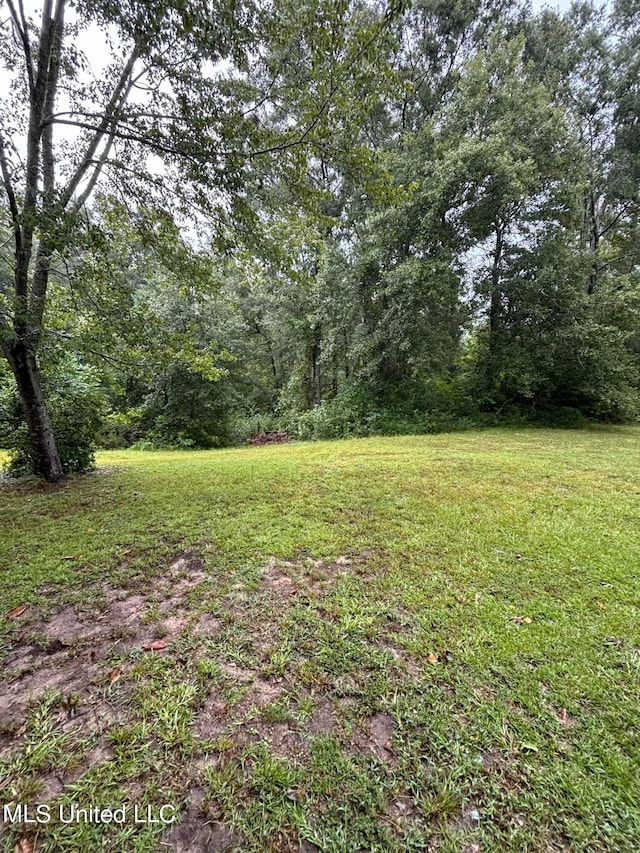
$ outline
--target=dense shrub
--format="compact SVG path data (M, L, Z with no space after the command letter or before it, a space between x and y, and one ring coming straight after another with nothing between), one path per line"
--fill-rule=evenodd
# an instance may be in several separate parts
M105 449L120 449L129 447L144 438L143 413L140 408L133 408L123 412L111 412L103 420L97 438L97 445Z
M94 373L71 356L49 357L42 373L43 386L64 472L71 473L86 470L93 466L96 436L100 427L105 403L104 397ZM32 474L34 470L30 449L28 431L21 403L11 375L5 370L0 381L0 440L5 449L10 450L9 472L16 476Z

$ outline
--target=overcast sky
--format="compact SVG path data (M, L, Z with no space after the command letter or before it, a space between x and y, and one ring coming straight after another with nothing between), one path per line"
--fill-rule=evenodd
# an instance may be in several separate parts
M535 12L547 6L558 9L562 11L568 10L571 4L571 0L532 0L532 6Z

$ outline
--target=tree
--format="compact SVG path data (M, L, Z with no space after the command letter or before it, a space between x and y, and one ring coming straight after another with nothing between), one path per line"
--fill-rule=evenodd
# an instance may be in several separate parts
M110 182L115 194L126 203L165 206L168 192L177 217L198 217L199 229L206 227L202 215L214 213L219 226L229 221L248 231L256 219L247 192L247 183L272 168L275 155L290 169L300 169L303 151L313 143L327 145L329 126L345 112L337 97L360 62L373 66L372 50L376 39L403 6L395 0L385 14L371 14L362 26L352 24L356 4L317 0L300 11L285 0L267 9L249 0L184 0L151 4L135 0L124 4L84 0L74 6L67 0L44 0L39 24L26 15L22 0L6 0L6 18L2 23L0 57L11 83L0 103L0 164L6 219L13 233L14 261L11 282L2 282L0 344L15 378L28 424L34 471L52 482L64 475L39 375L38 352L46 331L46 308L50 276L57 262L71 253L78 234L89 227L84 209L99 182ZM289 60L283 45L299 46L303 41L310 49L301 51L320 99L298 97L295 106L296 121L268 122L278 110L285 116L288 88L280 85ZM91 77L89 64L75 44L81 31L89 22L100 28L111 57L105 69ZM270 52L261 32L276 43L278 49ZM250 63L267 70L247 76ZM149 154L163 159L160 171ZM327 35L324 20L334 24Z

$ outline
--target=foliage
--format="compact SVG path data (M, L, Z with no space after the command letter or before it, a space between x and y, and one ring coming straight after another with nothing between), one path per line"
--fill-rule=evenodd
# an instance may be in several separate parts
M96 440L106 406L105 394L94 371L81 364L74 358L58 351L49 353L43 368L43 386L46 390L52 422L56 431L59 453L65 471L72 473L88 469L93 466ZM0 434L0 445L11 453L7 469L13 474L22 476L35 473L34 461L31 455L29 437L20 400L11 377L6 370L0 378L0 422L3 428Z
M640 187L637 166L637 3L620 0L608 11L585 2L564 13L546 9L538 14L499 0L466 0L453 6L434 0L388 6L321 0L300 4L279 0L269 12L248 2L232 13L222 3L217 30L202 22L198 4L159 8L157 22L136 4L124 11L94 2L82 8L102 26L113 26L136 53L134 67L159 88L121 104L122 123L99 135L103 153L92 204L79 188L66 213L45 214L45 196L35 202L34 253L47 260L46 306L29 334L12 332L14 270L2 260L3 313L10 320L4 342L20 341L36 360L51 339L65 345L70 357L95 370L108 401L100 440L107 446L216 447L246 441L264 423L305 439L436 431L497 422L537 423L635 420L640 414ZM73 89L84 60L64 42L61 81ZM80 126L74 146L52 151L69 174L91 132ZM100 83L78 92L78 101L106 95L117 76L115 64ZM136 48L135 14L149 45ZM9 156L9 177L23 178L19 161ZM172 191L172 210L161 195ZM47 248L50 225L57 237Z

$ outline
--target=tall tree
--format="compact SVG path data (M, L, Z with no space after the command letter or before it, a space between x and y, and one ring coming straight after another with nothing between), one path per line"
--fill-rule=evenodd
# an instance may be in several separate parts
M288 164L298 169L307 146L325 141L335 112L341 116L340 93L360 62L372 63L374 42L402 7L400 0L383 13L371 15L362 27L350 25L356 4L318 0L305 6L304 15L285 0L266 8L250 0L192 0L153 4L134 0L126 4L86 0L73 6L66 0L44 0L39 23L27 16L22 0L5 0L6 15L1 24L0 57L11 86L0 102L0 165L6 217L12 228L15 252L13 280L3 288L0 340L3 353L13 371L28 422L35 471L50 481L61 478L63 471L39 376L37 354L42 340L50 273L56 258L70 252L75 234L85 226L83 211L99 181L112 180L114 190L127 204L140 197L148 204L168 205L180 217L215 213L217 221L231 220L246 227L256 217L247 199L246 182L272 167L274 155L290 152ZM297 97L295 121L263 122L280 107L289 90L280 85L289 59L283 50L275 64L259 33L295 48L301 41L300 23L310 26L304 41L310 46L309 65L320 100ZM76 46L80 32L91 23L100 30L111 54L105 69L95 71ZM327 17L334 25L339 51L325 52ZM268 73L247 77L250 62L265 67ZM149 157L150 152L163 160L162 170Z

